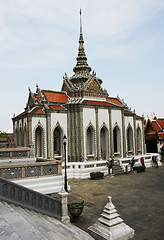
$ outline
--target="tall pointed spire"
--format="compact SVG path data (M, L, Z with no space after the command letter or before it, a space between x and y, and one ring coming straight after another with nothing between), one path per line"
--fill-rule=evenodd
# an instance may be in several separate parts
M75 76L74 74L71 79L75 79L75 78L77 79L78 78L77 74L79 73L81 75L81 79L83 74L84 78L84 81L90 72L91 70L92 69L88 66L87 59L84 48L83 44L84 44L83 36L82 31L82 12L80 8L80 33L79 40L78 57L76 58L77 62L76 65L73 70L75 72Z
M80 34L82 34L82 20L81 16L82 12L80 7Z

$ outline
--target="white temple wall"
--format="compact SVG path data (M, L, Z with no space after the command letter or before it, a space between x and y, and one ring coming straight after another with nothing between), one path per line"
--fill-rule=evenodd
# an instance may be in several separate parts
M94 108L83 108L83 128L84 144L84 156L85 162L87 157L86 150L86 133L87 129L89 126L91 124L95 131L95 153L96 151L96 113Z
M109 116L108 109L98 109L98 115L99 129L100 131L100 127L101 128L104 123L109 131Z
M123 155L123 139L122 135L123 137L122 128L122 115L121 110L111 110L111 116L112 132L112 137L113 135L113 130L115 126L118 126L120 130L121 138L121 151L120 153L122 157Z

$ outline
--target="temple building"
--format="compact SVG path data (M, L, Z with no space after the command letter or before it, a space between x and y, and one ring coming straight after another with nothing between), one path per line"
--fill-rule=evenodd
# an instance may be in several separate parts
M154 117L152 121L148 118L148 119L145 126L145 135L146 149L148 153L159 153L163 145L164 147L164 119L162 118L157 118L154 114Z
M13 130L15 142L17 146L28 146L33 142L35 157L50 159L62 160L63 156L63 137L66 136L68 141L67 148L67 160L70 162L79 162L95 160L108 160L111 155L116 158L120 158L128 156L145 154L144 123L144 118L139 116L133 111L118 97L110 97L107 92L102 87L102 80L96 76L95 72L91 70L90 66L88 65L84 47L84 43L81 20L81 11L80 13L80 34L77 61L73 70L74 74L69 78L65 73L63 80L61 91L43 90L36 86L36 92L34 93L29 89L29 97L24 112L13 118Z

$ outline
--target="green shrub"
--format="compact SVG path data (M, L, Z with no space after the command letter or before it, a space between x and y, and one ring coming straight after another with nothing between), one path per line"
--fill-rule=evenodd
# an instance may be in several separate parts
M7 136L8 135L4 132L1 132L0 130L0 138L6 138Z

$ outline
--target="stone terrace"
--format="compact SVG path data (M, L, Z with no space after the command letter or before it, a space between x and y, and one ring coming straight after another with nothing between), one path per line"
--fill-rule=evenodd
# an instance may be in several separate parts
M114 178L106 177L102 180L78 179L73 179L69 180L69 184L71 187L71 192L69 196L69 202L78 202L84 200L85 204L84 210L80 218L75 221L74 224L84 230L88 232L88 227L95 223L100 216L107 202L107 197L110 196L112 197L112 201L116 208L118 212L124 220L126 224L133 228L135 231L135 235L134 240L162 240L164 232L163 226L164 220L164 167L160 166L159 168L154 168L156 167L146 169L146 172L135 174L132 173L116 176Z

